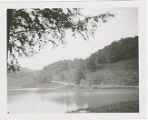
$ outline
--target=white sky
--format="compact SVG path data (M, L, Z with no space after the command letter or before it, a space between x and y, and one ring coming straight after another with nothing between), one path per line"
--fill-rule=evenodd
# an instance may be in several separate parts
M66 45L62 47L52 48L51 45L48 45L41 50L38 54L33 57L20 59L20 64L22 67L29 68L34 70L38 70L43 68L45 66L60 60L69 59L79 58L83 58L84 59L88 57L93 53L107 45L116 40L120 40L121 38L128 37L132 37L136 35L138 35L138 9L136 8L115 8L113 9L99 9L100 12L109 12L114 14L116 16L115 17L110 19L107 23L101 25L96 32L95 37L96 38L93 38L88 41L86 41L81 38L73 38L69 33L65 34L67 35L65 39L67 42L67 44ZM94 10L87 10L87 14L89 13L93 15L95 12L96 14L96 9Z

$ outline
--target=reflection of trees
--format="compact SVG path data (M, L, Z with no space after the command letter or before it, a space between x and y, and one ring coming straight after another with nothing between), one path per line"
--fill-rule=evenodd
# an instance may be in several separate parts
M97 98L96 94L92 94L88 93L88 94L84 91L81 89L76 89L75 91L73 90L71 91L68 87L66 90L54 91L53 91L50 93L42 93L40 94L43 101L51 101L55 103L64 105L66 106L68 110L72 107L70 106L76 105L78 110L79 109L89 106L87 107L92 106L94 106L98 101L98 96ZM97 99L94 99L95 98Z
M87 106L87 102L86 101L88 100L86 100L88 96L84 93L83 94L82 90L76 90L75 92L70 90L68 87L66 91L64 90L59 91L55 91L50 94L51 93L40 93L41 99L44 101L51 101L55 103L67 105L66 106L68 110L72 105L75 105L79 108L77 109L81 108L85 108L83 107Z
M74 94L73 99L74 97L74 101L78 108L79 109L85 107L86 104L87 106L86 98L87 100L87 95L86 97L85 93L81 92L81 90L77 90Z
M67 91L63 90L59 90L61 91L54 91L50 94L49 92L49 95L45 96L47 95L44 95L44 99L54 102L55 102L59 104L64 104L68 106L69 106L73 104L74 104L73 97L72 98L73 93L68 90Z
M97 95L94 91L92 92L88 92L88 93L84 90L80 89L72 90L70 90L70 88L65 89L67 90L63 89L65 90L58 90L49 92L49 91L45 93L43 92L40 93L40 96L43 102L46 101L51 101L51 102L63 105L68 109L66 110L68 110L72 111L71 110L75 109L75 108L72 108L76 106L76 108L77 109L79 109L87 107L95 107L106 104L111 102L116 101L116 97L118 96L114 95L115 96L117 96L113 98L112 97L112 95L98 94ZM112 98L112 99L108 99L111 98Z
M85 89L74 89L66 88L68 89L63 89L51 91L48 91L48 93L41 92L40 95L41 98L43 102L46 101L53 102L53 104L62 105L68 110L73 111L71 110L79 109L87 107L96 107L101 106L112 103L121 101L122 99L123 101L127 100L127 93L125 94L121 94L121 90L119 95L115 89L114 91L108 90L100 90L96 92L96 90L89 91ZM132 97L131 94L128 93L128 99L133 99L133 95Z
M84 92L86 91L78 90L79 91L75 92L74 97L75 104L77 105L78 109L85 108L86 107L90 107L94 106L95 107L99 101L100 101L104 100L102 98L104 97L101 98L99 97L95 94L89 92L89 93Z

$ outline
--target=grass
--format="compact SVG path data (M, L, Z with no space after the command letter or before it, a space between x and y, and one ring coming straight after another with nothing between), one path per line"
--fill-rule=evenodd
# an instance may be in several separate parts
M80 109L73 111L70 112L73 113L80 113L84 112L91 113L135 113L139 112L139 101L129 101L127 102L121 102L112 104L106 105L100 107L92 108L88 108Z
M86 77L86 81L92 82L92 84L105 85L109 85L126 86L138 86L139 82L138 65L138 60L137 58L133 58L131 59L125 60L110 64L106 64L103 68L99 69L96 71L92 72L88 72Z

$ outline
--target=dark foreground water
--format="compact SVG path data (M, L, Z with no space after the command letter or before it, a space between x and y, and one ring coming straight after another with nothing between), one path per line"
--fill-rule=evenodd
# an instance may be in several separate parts
M36 91L26 90L9 90L8 93L8 112L11 113L63 113L73 111L79 109L90 107L92 108L110 104L115 103L129 101L134 101L139 99L139 95L138 88L134 88L128 89L127 88L123 89L84 89L68 88L64 88L66 89L51 89L45 90L47 89L42 90L42 89Z

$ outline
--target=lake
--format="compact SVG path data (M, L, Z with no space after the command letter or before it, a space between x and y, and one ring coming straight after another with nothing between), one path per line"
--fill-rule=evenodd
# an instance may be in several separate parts
M8 112L11 113L64 113L72 111L83 108L91 107L91 108L119 102L130 101L139 100L139 90L138 88L134 88L110 89L86 89L66 88L60 88L58 89L40 89L35 91L27 90L8 90Z

